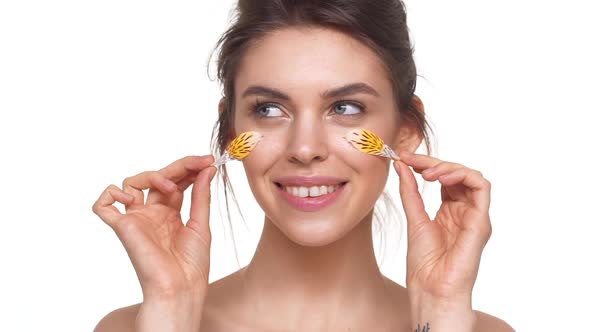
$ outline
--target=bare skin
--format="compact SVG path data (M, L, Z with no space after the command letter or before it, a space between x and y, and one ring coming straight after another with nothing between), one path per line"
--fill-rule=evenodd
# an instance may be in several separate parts
M265 138L243 162L252 192L265 213L264 228L256 253L248 266L209 285L203 304L200 331L413 331L408 290L382 275L375 259L372 240L371 219L374 205L385 186L392 162L383 158L363 154L354 150L340 139L351 128L366 127L377 133L396 151L415 152L423 138L418 130L401 121L395 105L392 89L379 58L368 47L344 34L326 29L301 30L288 28L264 37L245 53L236 77L235 88L237 92L234 134L254 129L264 134ZM301 212L277 200L273 180L284 175L329 175L345 178L348 182L340 200L320 211L312 213ZM98 324L96 331L132 331L141 303L111 312ZM353 82L364 82L377 91L377 95L358 92L344 97L345 101L321 97L321 92ZM445 163L434 158L412 160L408 157L403 161L417 173L439 164L439 172L473 171L457 164ZM492 316L476 311L475 331L513 331L506 323ZM258 95L241 96L251 85L262 85L289 94L290 100L279 100ZM253 116L252 105L261 100L268 104L257 107L269 112L263 117ZM346 112L353 112L354 116L333 113L336 101L347 106ZM438 175L422 175L428 182L437 180ZM364 105L367 112L362 112L349 100ZM423 104L416 96L414 102L423 112Z
M259 326L258 321L247 315L236 301L235 292L241 288L240 274L248 266L210 284L206 302L204 306L201 326L198 332L221 332L228 331L243 332L286 331L284 326L272 330L267 326ZM390 300L389 306L397 309L381 318L381 323L375 322L365 329L358 331L372 330L377 331L402 332L413 331L409 317L409 304L407 300L407 290L402 286L383 276L384 281L387 286L387 296ZM142 303L139 303L117 309L105 316L97 326L94 332L121 331L135 331L135 319ZM477 319L476 332L506 332L515 331L503 321L498 318L476 310ZM392 322L392 326L385 326L383 322ZM356 331L350 329L346 331Z

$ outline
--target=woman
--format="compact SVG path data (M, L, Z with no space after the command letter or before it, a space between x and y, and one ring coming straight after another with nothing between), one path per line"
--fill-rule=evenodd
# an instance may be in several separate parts
M216 172L213 155L185 157L158 171L144 172L124 180L122 190L112 184L99 197L92 209L114 230L128 252L139 279L145 301L113 311L100 321L95 331L397 331L513 331L504 321L471 308L471 295L483 249L492 232L489 216L490 184L476 169L414 153L424 139L430 155L429 138L421 99L414 95L416 74L403 4L399 1L321 1L251 0L238 2L238 19L219 41L218 76L224 87L224 96L220 101L216 151L222 151L238 133L254 130L265 137L243 162L250 188L265 214L264 227L257 250L249 266L209 285L208 281L211 236L209 227L210 183ZM402 159L393 163L400 180L400 193L408 224L407 289L381 275L374 255L371 228L374 205L384 189L389 172L389 160L355 151L342 137L354 128L367 128L379 135ZM433 222L427 215L410 167L428 181L441 181L443 202ZM308 187L332 186L331 199L319 204L310 203ZM190 218L184 226L180 218L183 192L193 183ZM116 201L126 205L126 214L122 214L111 205ZM224 165L219 173L228 181ZM145 204L143 191L150 189Z

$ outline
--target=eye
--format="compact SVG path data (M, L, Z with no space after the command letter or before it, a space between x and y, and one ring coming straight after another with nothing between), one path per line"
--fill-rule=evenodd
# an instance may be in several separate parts
M253 112L255 116L262 118L281 117L282 113L281 109L276 105L275 104L259 102L257 101L253 107L252 108L252 112Z
M361 105L354 103L346 101L340 101L335 105L334 110L336 114L349 116L356 115L360 114L364 112L364 107Z

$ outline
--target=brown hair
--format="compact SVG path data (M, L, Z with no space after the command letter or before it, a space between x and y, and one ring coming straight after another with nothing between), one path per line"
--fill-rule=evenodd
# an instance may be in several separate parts
M393 89L394 95L402 120L411 124L420 131L424 139L428 155L431 155L431 143L428 130L432 130L420 108L413 100L417 77L416 67L413 57L414 50L411 44L406 19L406 10L402 1L396 0L238 0L234 20L231 25L218 41L214 50L220 48L217 61L217 77L223 86L224 106L215 125L211 138L211 147L213 154L217 157L221 154L229 143L233 130L235 103L235 76L242 57L252 42L275 30L290 27L325 27L339 30L367 45L380 57L387 70ZM228 196L229 191L241 215L225 165L219 168L217 176L221 176L224 186L224 193L229 222L231 227ZM375 212L378 221L387 217L392 206L400 220L401 216L388 193L384 191L383 195L386 211L380 210L378 206Z

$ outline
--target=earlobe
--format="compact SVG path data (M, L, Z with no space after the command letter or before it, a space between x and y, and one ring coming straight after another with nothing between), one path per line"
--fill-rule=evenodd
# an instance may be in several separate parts
M221 122L222 117L226 114L223 113L227 110L225 108L226 106L226 101L227 101L226 97L222 97L219 102L218 105L218 111L219 121ZM233 127L229 130L228 136L229 136L227 141L230 142L235 138L237 137L237 136Z
M218 114L220 117L223 111L224 111L225 107L226 98L224 97L222 97L219 102L218 105Z
M413 95L411 103L416 107L414 108L423 114L424 114L424 105L420 97L416 95Z
M409 125L400 127L398 135L397 143L394 150L398 155L402 151L407 151L413 153L417 150L421 143L423 138L419 130L413 126Z
M394 151L398 154L402 151L407 151L413 153L417 150L421 143L424 138L422 133L419 128L417 124L410 121L405 121L403 119L399 126L398 133L396 139ZM424 107L423 103L417 95L413 95L411 103L413 104L415 110L423 114L424 114Z

